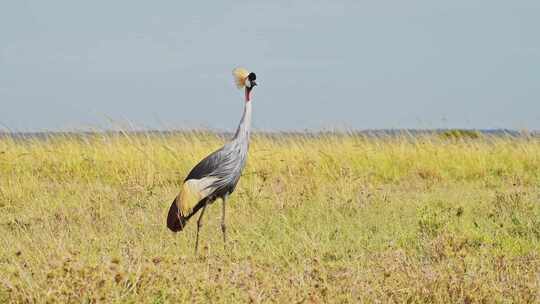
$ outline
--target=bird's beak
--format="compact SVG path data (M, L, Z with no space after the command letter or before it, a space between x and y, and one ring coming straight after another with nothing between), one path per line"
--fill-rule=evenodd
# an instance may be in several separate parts
M252 87L257 86L257 83L255 81L251 81Z

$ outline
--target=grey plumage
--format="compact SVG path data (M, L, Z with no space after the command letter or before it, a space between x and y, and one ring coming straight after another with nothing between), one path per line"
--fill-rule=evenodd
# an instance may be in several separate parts
M218 179L208 187L212 188L212 192L209 196L216 198L220 198L233 192L239 180L246 163L249 144L249 140L251 120L251 102L246 102L244 108L244 113L233 139L224 145L223 147L209 155L196 165L190 172L184 181L192 179L200 179L206 177L214 177Z
M245 80L246 99L244 105L244 111L238 127L232 139L221 148L206 157L191 170L184 181L182 190L173 202L169 210L166 227L175 232L181 231L192 216L202 209L197 226L197 236L195 249L197 252L199 230L202 225L202 219L206 206L213 203L216 199L221 198L223 203L221 227L224 241L226 240L225 213L225 206L227 198L235 189L246 163L249 145L251 122L251 108L250 93L255 84L255 74L251 73Z

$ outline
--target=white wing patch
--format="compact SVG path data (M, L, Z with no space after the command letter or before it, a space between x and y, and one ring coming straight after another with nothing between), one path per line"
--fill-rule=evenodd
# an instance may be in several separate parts
M205 177L200 179L191 179L184 182L182 189L179 195L179 202L178 206L182 215L185 216L189 215L193 209L199 201L205 198L212 193L216 188L211 186L219 179L215 177Z

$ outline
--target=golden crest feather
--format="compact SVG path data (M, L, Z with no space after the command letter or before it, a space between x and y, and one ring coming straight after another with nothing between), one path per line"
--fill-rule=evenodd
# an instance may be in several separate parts
M249 71L244 68L240 67L238 67L234 69L232 73L234 77L236 86L240 89L242 89L244 86L245 88L245 81L248 76L250 73Z

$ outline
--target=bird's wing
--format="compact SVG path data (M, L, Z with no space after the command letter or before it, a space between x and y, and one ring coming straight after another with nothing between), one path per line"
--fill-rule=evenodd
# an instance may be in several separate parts
M215 176L215 173L220 171L220 167L226 160L227 154L223 147L209 155L197 164L190 172L184 181L181 191L176 200L179 210L183 216L189 216L192 211L200 201L212 194L219 186L220 175Z
M202 200L207 197L215 190L212 184L216 182L217 178L213 177L205 177L200 179L190 179L184 182L182 186L181 192L177 198L177 203L180 211L183 216L189 216L195 206Z
M211 175L214 171L218 169L223 160L226 156L226 152L224 152L224 146L218 150L212 153L199 162L190 172L186 178L185 181L192 179L200 179Z

